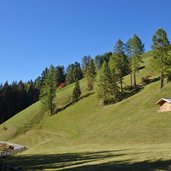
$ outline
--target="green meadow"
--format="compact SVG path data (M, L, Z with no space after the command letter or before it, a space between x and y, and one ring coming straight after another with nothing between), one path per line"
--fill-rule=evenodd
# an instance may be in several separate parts
M168 170L171 165L171 112L158 113L159 106L154 105L161 97L171 97L171 83L165 83L164 89L160 91L158 78L159 74L152 66L151 52L143 54L143 64L137 75L138 82L141 87L139 91L132 93L128 91L128 97L120 102L112 105L103 106L98 99L95 91L88 92L86 89L86 79L80 80L82 95L79 101L75 104L71 104L71 97L74 84L69 85L62 89L58 90L55 101L59 108L53 116L49 116L39 101L16 115L1 125L0 126L0 140L12 142L28 146L27 150L21 153L1 160L12 165L22 166L23 170L49 170L98 171L105 170L130 171L134 170L139 171L148 171L152 170L159 171ZM129 75L124 78L124 86L127 87L130 83L130 77ZM152 81L145 85L142 81L143 77L147 77Z

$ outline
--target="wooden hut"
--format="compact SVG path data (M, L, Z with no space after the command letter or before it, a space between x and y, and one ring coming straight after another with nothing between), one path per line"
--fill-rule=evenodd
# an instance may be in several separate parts
M158 105L160 105L160 109L159 112L166 112L171 111L171 98L162 98L157 102L155 103Z

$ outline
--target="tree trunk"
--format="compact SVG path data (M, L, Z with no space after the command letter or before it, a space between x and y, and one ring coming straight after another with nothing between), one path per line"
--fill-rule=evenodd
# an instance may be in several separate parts
M135 90L137 88L136 79L136 72L133 73L134 85Z
M122 77L120 77L120 84L121 92L123 92L123 88L122 81Z
M54 114L53 113L53 104L52 91L52 83L51 83L50 96L50 115Z
M160 89L162 89L164 85L164 81L163 68L162 69L160 75Z
M133 87L132 78L132 73L131 71L130 77L131 85L131 89Z

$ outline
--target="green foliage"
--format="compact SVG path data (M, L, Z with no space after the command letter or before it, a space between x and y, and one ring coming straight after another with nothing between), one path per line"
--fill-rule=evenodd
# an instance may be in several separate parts
M137 73L139 68L142 61L141 56L144 52L144 45L141 40L137 35L134 35L133 38L128 40L127 45L127 53L130 58L130 65L131 75L132 73L131 78L131 85L132 83L132 76L133 74L134 85L135 90L137 88L136 81L136 71Z
M46 110L48 110L50 115L54 113L55 105L53 101L56 95L56 75L54 66L51 65L50 68L47 73L44 80L40 95L40 99Z
M95 64L96 72L100 70L101 67L104 62L104 61L109 62L111 55L112 57L112 52L107 52L102 55L97 55L95 58Z
M170 56L169 52L171 49L170 43L167 37L167 33L161 28L156 31L157 32L153 35L152 40L152 48L153 50L156 67L157 68L159 68L160 72L160 89L162 89L164 85L164 74L166 74L169 80L170 74L169 68L171 67L171 54Z
M78 79L75 83L75 86L73 90L72 98L72 102L74 102L74 103L78 101L81 95L80 84L79 86L79 82Z
M8 82L5 82L5 84L0 86L0 124L16 114L17 113L22 110L29 106L35 102L39 100L39 90L35 85L35 84L32 80L25 83L24 83L21 81L17 83L18 82L13 82L12 84L8 84Z
M66 77L66 84L70 84L76 81L77 80L79 80L83 78L83 75L80 64L77 62L75 62L75 63L68 66L66 72L67 72Z
M98 86L97 89L97 95L99 99L101 99L103 104L108 104L116 102L117 97L116 88L117 90L117 85L115 80L116 79L112 78L113 71L111 75L111 72L107 62L105 60L98 74L97 81L98 82L97 85Z
M59 86L60 84L65 82L65 77L64 66L57 66L56 68L55 66L56 78L56 85Z
M95 69L94 60L91 58L90 58L88 63L87 66L86 71L87 85L87 89L89 90L93 90L95 75Z
M114 96L114 101L117 101L117 97L119 93L119 88L117 84L118 78L118 71L116 66L117 62L116 64L116 57L115 59L114 54L110 59L108 64L109 66L111 76L112 80ZM123 77L119 78L122 79L122 78Z
M90 54L89 56L84 56L82 59L82 71L85 76L87 68L89 62L91 58Z
M127 56L125 54L125 50L124 43L119 39L114 47L114 53L112 57L113 59L114 57L114 61L113 62L115 66L114 65L115 70L115 74L118 78L119 79L121 92L123 92L123 85L122 85L123 76L127 74L129 70L128 67L129 67L128 62Z

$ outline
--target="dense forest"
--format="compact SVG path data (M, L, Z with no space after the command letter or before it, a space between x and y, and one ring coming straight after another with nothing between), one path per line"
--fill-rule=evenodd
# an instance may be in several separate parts
M136 75L143 61L141 56L144 52L144 45L141 40L138 36L134 34L126 43L119 39L115 44L112 52L107 52L101 55L98 55L94 58L89 55L82 58L81 64L78 62L68 65L66 69L62 66L55 66L51 65L50 67L45 69L39 77L33 81L32 80L25 83L21 82L14 82L11 84L5 83L0 85L0 123L2 123L20 111L24 109L39 100L41 100L44 105L49 112L49 114L53 114L55 110L55 105L53 104L53 100L56 95L57 88L62 88L66 85L73 83L75 83L75 87L73 91L72 100L75 104L79 99L81 92L79 85L79 80L85 77L87 80L87 90L92 91L94 88L94 83L96 80L97 86L97 97L101 100L103 105L115 103L125 98L126 94L125 88L123 86L123 80L125 75L130 74L130 85L129 90L136 90L139 88L136 79ZM169 81L170 79L171 71L168 69L171 65L171 56L169 52L171 48L170 43L167 37L167 33L162 29L158 29L152 38L152 48L153 50L155 67L161 72L160 81L160 88L162 89L164 85L163 77L167 77Z

